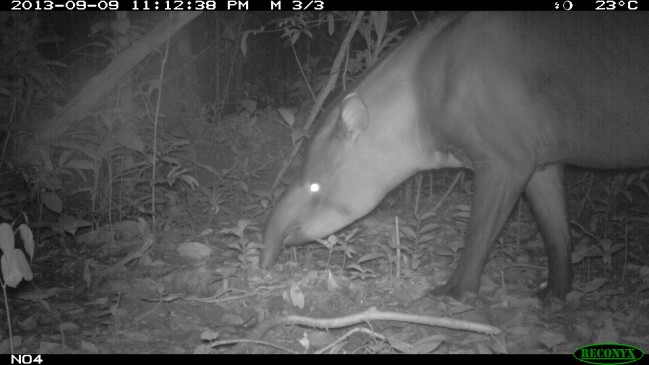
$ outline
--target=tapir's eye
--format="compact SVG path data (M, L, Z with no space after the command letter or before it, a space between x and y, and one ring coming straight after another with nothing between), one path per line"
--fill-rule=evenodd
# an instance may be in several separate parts
M314 193L319 191L320 189L320 184L316 183L311 183L309 187L310 192L312 192Z

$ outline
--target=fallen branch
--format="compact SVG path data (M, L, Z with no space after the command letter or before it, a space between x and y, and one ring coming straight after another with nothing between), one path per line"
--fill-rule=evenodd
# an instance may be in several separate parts
M378 311L375 307L371 307L363 312L343 317L337 318L320 319L302 316L292 315L269 319L258 324L248 337L247 341L260 341L268 331L279 325L298 325L315 328L324 328L328 329L345 327L360 323L364 323L370 321L392 321L407 322L476 332L494 335L500 334L501 330L499 328L488 325L476 323L468 321L449 318L443 318L409 314L394 312L384 312ZM249 343L240 342L230 350L229 353L242 353L249 345ZM220 341L212 344L213 347L232 343L231 339L230 341Z

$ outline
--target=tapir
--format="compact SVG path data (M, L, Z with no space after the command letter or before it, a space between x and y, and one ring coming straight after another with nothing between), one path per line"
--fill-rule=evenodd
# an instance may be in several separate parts
M301 244L334 233L369 213L389 191L418 171L445 168L469 168L475 175L471 212L461 256L447 283L433 290L433 295L449 295L465 301L476 297L488 253L513 208L523 191L537 220L548 255L547 287L540 293L542 297L563 299L571 288L571 245L563 180L564 163L592 168L635 168L649 165L649 15L635 13L585 12L489 13L442 13L420 27L336 99L321 116L319 129L311 140L304 167L271 212L264 229L260 267L271 268L284 245Z

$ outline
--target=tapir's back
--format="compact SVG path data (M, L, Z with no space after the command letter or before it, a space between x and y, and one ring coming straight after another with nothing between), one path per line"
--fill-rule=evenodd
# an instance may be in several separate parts
M543 13L504 14L507 20L504 24L514 42L512 58L517 63L513 65L523 70L520 81L526 86L526 93L532 99L530 105L538 118L543 118L552 128L558 144L558 150L548 152L562 161L586 166L619 168L644 166L649 159L649 16L643 14L590 12L586 13Z

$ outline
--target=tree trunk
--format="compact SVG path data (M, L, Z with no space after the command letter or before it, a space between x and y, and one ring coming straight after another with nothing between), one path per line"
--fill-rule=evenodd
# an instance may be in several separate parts
M172 13L169 21L163 21L146 36L127 50L123 52L106 67L102 72L90 79L78 94L64 107L62 111L49 122L33 126L36 141L46 141L56 139L64 135L73 123L89 115L95 105L120 84L124 76L128 74L133 68L183 26L198 16L201 12L178 12Z

